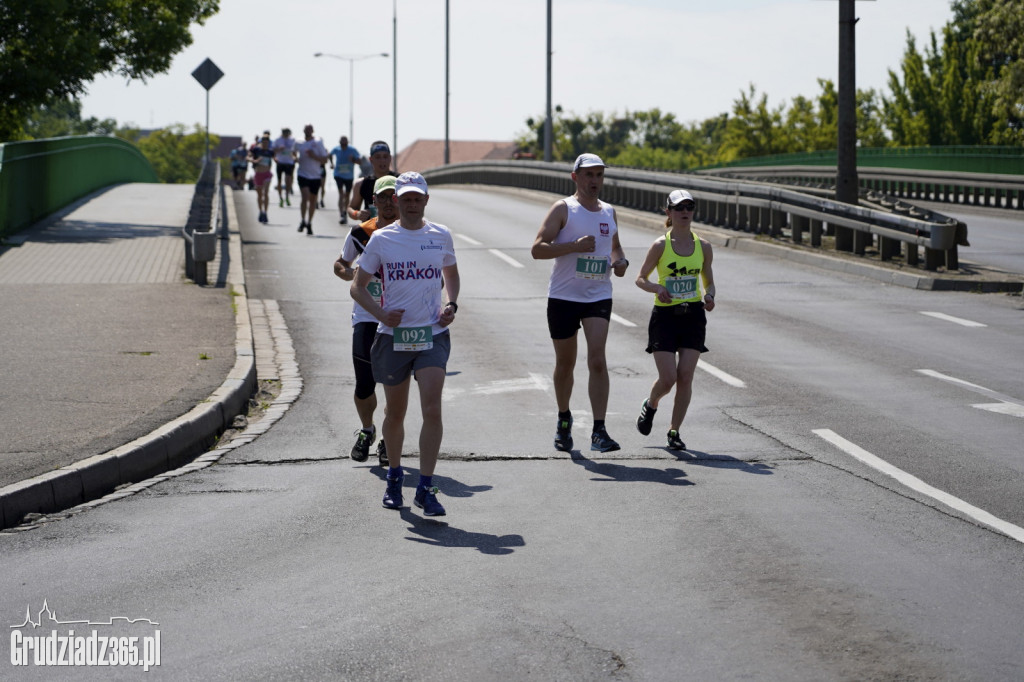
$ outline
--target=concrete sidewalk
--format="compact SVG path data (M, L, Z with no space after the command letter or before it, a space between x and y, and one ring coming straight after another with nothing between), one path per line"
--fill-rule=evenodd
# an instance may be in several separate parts
M194 189L192 185L126 184L96 193L9 240L0 251L0 431L0 528L17 524L26 513L56 511L108 493L117 488L182 464L204 451L239 412L243 412L256 381L238 235L233 206L229 206L230 239L219 239L218 257L210 266L210 286L200 287L185 279L182 226L186 223Z

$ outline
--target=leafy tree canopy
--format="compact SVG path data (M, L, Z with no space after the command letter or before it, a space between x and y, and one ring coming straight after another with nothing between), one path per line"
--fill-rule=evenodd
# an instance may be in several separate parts
M869 90L856 92L858 143L864 147L963 145L1024 145L1024 0L952 0L953 20L937 35L932 31L922 53L914 36L908 32L905 52L898 71L889 70L888 94ZM801 96L773 107L752 83L734 100L731 112L700 122L680 123L672 113L655 109L618 115L592 112L582 117L557 108L553 123L553 153L555 160L571 160L584 150L600 154L608 163L682 170L759 156L835 149L837 138L838 92L831 80L819 79L820 92L814 98ZM541 156L543 149L543 121L527 120L528 131L517 138L520 147Z
M144 80L168 69L174 55L193 42L188 28L194 23L202 24L220 8L218 0L10 0L0 0L0 141L21 138L26 117L39 106L67 97L81 94L96 75L111 73Z

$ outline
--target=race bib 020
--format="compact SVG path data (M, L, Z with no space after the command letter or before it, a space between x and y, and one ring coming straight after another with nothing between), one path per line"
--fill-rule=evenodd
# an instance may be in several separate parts
M683 277L669 277L665 279L665 284L666 288L674 300L683 300L693 298L697 293L697 276L685 276Z

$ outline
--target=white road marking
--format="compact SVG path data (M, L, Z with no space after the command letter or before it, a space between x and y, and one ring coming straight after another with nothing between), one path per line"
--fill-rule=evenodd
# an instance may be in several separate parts
M698 360L697 367L716 377L725 383L738 388L746 388L745 382L725 372L702 360Z
M975 408L1002 414L1024 418L1024 401L1012 398L976 384L929 369L920 369L916 372L967 388L967 389L998 401L997 403L990 403L972 404Z
M453 236L464 241L469 244L475 246L482 246L482 242L480 242L470 237L464 235L460 233L453 233Z
M992 412L999 414L1003 414L1020 418L1024 418L1024 405L1020 405L1012 402L999 402L996 403L972 404L972 407Z
M924 315L951 322L967 327L987 327L985 324L953 316L938 312L919 311Z
M497 249L488 249L489 252L494 255L503 260L514 267L523 268L523 264Z
M611 315L611 320L623 325L627 327L636 327L636 324L620 316L613 312Z
M932 487L916 477L894 466L861 448L828 429L819 429L812 432L858 460L876 470L893 478L903 485L934 499L965 515L981 524L998 531L1019 542L1024 543L1024 528L1014 525L945 492Z
M541 374L530 373L528 377L494 381L483 384L479 384L469 389L464 389L445 387L442 398L447 402L461 397L465 394L476 395L492 395L530 390L536 390L547 392L552 388L552 379Z
M470 393L476 395L493 395L503 393L516 392L526 390L532 390L547 391L551 383L549 379L539 374L532 373L526 378L522 378L492 381L486 384L478 385L471 389Z

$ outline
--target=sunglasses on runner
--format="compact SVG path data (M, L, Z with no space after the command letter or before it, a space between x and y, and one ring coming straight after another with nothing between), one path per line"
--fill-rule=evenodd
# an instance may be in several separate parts
M695 202L685 201L678 204L671 206L670 210L680 211L684 210L689 211L693 211L695 208Z

